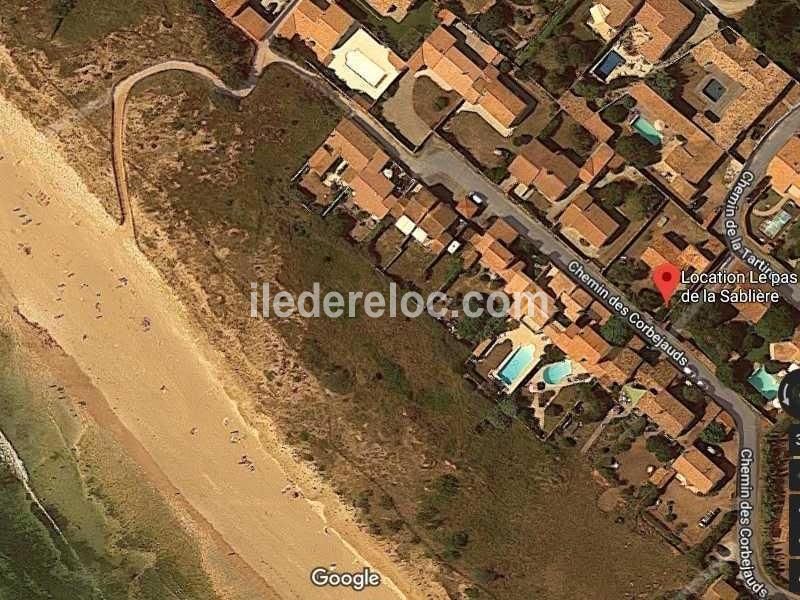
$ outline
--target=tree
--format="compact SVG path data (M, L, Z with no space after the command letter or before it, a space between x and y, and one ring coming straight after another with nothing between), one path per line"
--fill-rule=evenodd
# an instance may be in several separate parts
M796 71L800 65L800 58L797 51L800 46L800 30L796 27L800 20L800 7L791 0L759 0L756 4L748 8L739 22L746 37L754 44L779 63L788 69Z
M569 87L569 86L572 81L572 75L566 71L552 69L547 71L542 80L542 83L546 89L552 93L557 93L559 94Z
M579 124L576 123L571 126L570 130L573 148L579 155L583 156L588 155L595 143L595 139L588 130Z
M646 445L647 450L654 454L655 457L661 462L669 462L678 456L679 452L679 446L665 437L664 435L660 434L647 438Z
M615 103L608 106L601 114L602 117L608 121L615 124L621 123L626 120L629 114L629 110L621 103Z
M636 302L639 307L647 311L654 311L659 309L664 304L662 296L657 292L649 288L643 288L636 294Z
M651 88L657 92L662 97L669 102L674 99L676 89L678 84L677 80L661 68L651 73L647 80Z
M580 79L574 84L573 89L577 95L591 100L601 97L603 93L603 88L598 82L588 79Z
M486 170L486 175L489 179L495 183L500 183L508 177L509 173L507 167L503 165L492 167Z
M625 195L625 198L623 211L631 220L636 221L642 220L653 215L664 200L664 198L660 191L654 186L650 184L645 184Z
M598 200L606 209L615 208L623 204L628 194L636 190L637 186L633 181L626 179L617 179L600 188L595 190L595 195Z
M641 136L635 134L621 137L617 142L616 151L635 167L640 168L644 168L661 160L661 154L659 148Z
M627 260L619 259L613 263L608 272L608 278L613 282L623 286L627 286L637 281L644 279L649 275L650 271L649 267L642 260L635 258L628 258Z
M626 346L633 336L635 334L623 318L613 314L600 328L600 334L606 341L615 346L622 347Z
M727 433L723 425L716 421L712 421L700 434L700 439L709 444L718 444L725 440L727 436Z
M784 302L771 305L769 309L755 326L755 332L770 343L785 340L791 338L794 332L797 322L797 315L790 305Z

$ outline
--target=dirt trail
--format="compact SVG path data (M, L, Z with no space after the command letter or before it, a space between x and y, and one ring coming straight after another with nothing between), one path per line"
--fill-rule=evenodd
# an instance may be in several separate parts
M374 540L346 521L326 524L318 503L305 499L284 471L289 456L276 442L253 430L240 414L236 403L247 398L204 337L194 328L178 299L132 241L129 229L116 225L59 153L11 104L0 98L0 237L0 269L25 318L48 332L89 377L119 419L181 495L198 512L233 550L284 599L343 600L367 596L337 588L315 588L308 579L312 567L336 565L337 570L356 571L369 562L358 554L363 552L377 569L390 574L382 586L366 593L371 600L407 597L391 581L395 580L410 597L420 597Z

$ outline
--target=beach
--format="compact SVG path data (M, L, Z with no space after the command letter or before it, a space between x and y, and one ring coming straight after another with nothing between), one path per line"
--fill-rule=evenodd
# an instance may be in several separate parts
M176 506L184 505L230 548L231 552L282 598L347 599L365 595L340 588L312 586L309 576L314 567L327 567L340 572L357 572L368 566L382 574L382 585L367 592L371 600L422 597L381 546L349 520L326 521L326 513L346 514L342 506L330 507L333 496L315 484L313 476L292 460L287 449L262 430L256 431L241 414L237 403L247 401L246 392L183 306L129 237L129 229L118 227L51 143L8 102L0 98L0 235L0 274L20 316L53 339L87 377L107 406L94 408L96 414L118 422L120 442L153 474L152 480L165 495L180 496Z

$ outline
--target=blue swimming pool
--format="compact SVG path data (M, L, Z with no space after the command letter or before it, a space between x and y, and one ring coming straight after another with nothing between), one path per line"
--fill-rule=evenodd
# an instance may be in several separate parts
M529 345L520 347L511 354L502 365L499 370L497 375L499 379L507 385L514 383L526 370L531 368L534 355L534 347Z
M556 385L560 383L572 373L571 360L562 360L562 361L548 365L544 368L542 376L545 383L549 385Z
M779 381L762 366L751 374L748 381L758 392L768 400L772 400L775 399L778 393L779 385Z
M640 116L635 119L631 125L633 129L637 132L653 145L660 145L662 142L662 137L660 132L656 129L652 123Z
M601 79L605 81L615 68L624 62L624 58L619 54L613 50L608 53L594 69L594 73Z

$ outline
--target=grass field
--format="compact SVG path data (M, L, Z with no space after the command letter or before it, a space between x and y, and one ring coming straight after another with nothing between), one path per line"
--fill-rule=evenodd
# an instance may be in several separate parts
M370 530L396 542L403 557L434 556L447 566L442 577L452 585L466 576L481 596L506 600L644 597L679 586L688 566L654 536L643 536L599 512L588 466L570 450L561 450L541 443L519 424L497 429L487 423L497 408L467 386L460 372L469 351L428 318L411 320L354 318L271 321L306 365L332 393L298 395L301 376L283 366L292 359L263 344L262 326L247 317L250 282L268 278L297 293L319 281L323 290L383 290L388 284L371 266L369 250L344 240L340 228L302 209L288 178L335 125L339 111L285 69L268 69L257 91L238 106L208 99L206 87L183 75L163 75L144 84L129 108L133 122L149 124L128 132L130 157L149 179L133 178L143 205L177 244L177 261L156 260L171 281L189 266L205 297L213 299L214 327L234 329L251 362L264 366L264 385L277 390L266 410L301 451L359 511ZM160 110L159 98L170 98L171 110ZM197 137L209 141L203 146L192 143Z
M25 463L35 492L65 535L60 537L27 495L22 484L0 463L0 588L0 600L160 600L178 592L198 600L216 599L201 565L198 549L156 492L135 475L135 467L111 437L91 426L81 436L71 403L78 399L63 400L49 382L25 379L20 370L20 358L11 339L0 335L0 427Z

